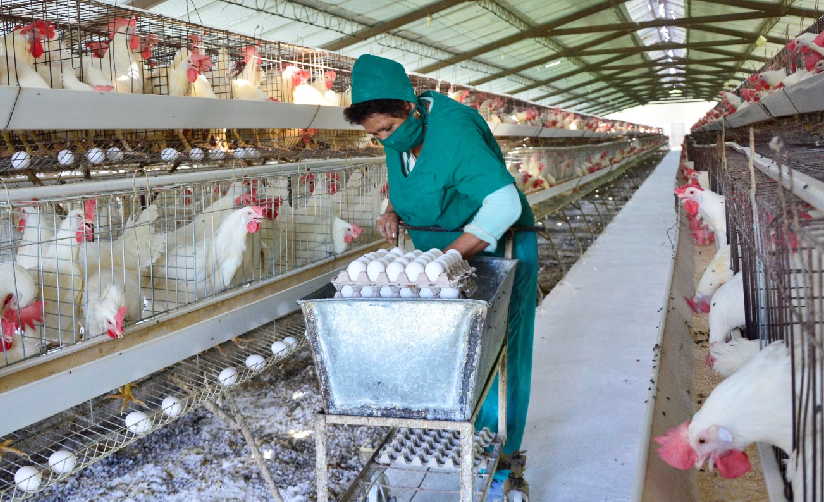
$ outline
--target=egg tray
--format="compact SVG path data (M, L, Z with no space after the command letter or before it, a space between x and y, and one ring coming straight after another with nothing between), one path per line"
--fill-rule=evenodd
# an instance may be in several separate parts
M458 431L399 428L390 441L387 441L375 457L375 463L388 467L436 469L440 471L458 471L460 467L460 435ZM474 433L473 455L473 471L477 473L487 473L491 463L491 455L488 448L496 442L496 435L485 428Z
M430 280L424 272L420 274L417 281L412 281L406 276L405 272L401 272L395 281L391 281L385 272L381 272L375 281L370 279L366 271L361 272L356 280L351 279L346 269L340 271L332 283L338 293L345 286L350 286L354 288L373 287L380 288L386 286L401 288L456 288L467 295L471 295L475 288L473 279L477 270L466 262L462 261L460 266L455 268L457 272L449 276L444 272L434 281Z

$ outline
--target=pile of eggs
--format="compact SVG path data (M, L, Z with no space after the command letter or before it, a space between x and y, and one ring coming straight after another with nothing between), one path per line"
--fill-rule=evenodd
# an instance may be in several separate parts
M450 250L445 253L438 249L432 249L425 252L416 250L405 253L398 247L391 250L382 249L365 255L350 263L338 282L350 281L359 284L344 284L336 295L345 298L433 298L454 299L460 297L460 289L451 284L455 278L468 271L469 267L457 250Z

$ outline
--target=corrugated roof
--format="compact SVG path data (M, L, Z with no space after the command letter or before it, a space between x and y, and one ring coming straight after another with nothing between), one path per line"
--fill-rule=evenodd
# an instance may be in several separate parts
M821 14L818 0L426 0L132 0L129 4L166 15L263 38L334 50L351 57L368 51L398 60L408 69L457 83L473 85L487 91L512 94L520 98L602 114L657 100L712 99L726 86L734 85L781 49L786 39L802 31Z

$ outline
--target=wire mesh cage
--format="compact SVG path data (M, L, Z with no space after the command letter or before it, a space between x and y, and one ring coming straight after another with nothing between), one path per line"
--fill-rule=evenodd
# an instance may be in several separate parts
M264 101L326 106L348 106L351 102L351 69L355 59L329 52L288 43L254 38L141 11L90 0L2 0L0 15L0 33L4 41L0 55L0 85L90 91ZM504 123L621 134L653 134L661 131L654 128L579 114L416 75L410 75L415 91L438 90L476 109L493 124Z
M256 329L234 343L227 343L183 361L146 379L128 384L80 404L61 414L33 424L0 439L0 497L4 500L20 500L32 498L75 473L185 415L203 404L223 398L224 392L282 364L304 345L302 335L304 328L300 315L293 315Z
M824 178L820 165L820 116L808 113L804 118L780 119L758 127L728 129L722 132L699 132L687 140L688 158L694 160L696 168L709 170L714 190L725 195L733 270L742 274L745 326L741 326L743 341L735 342L736 335L725 336L724 343L748 343L753 351L771 342L782 341L789 349L790 365L786 393L788 405L771 411L775 418L792 426L774 442L781 469L786 479L785 494L788 501L820 501L824 493L824 449L821 408L824 403L824 390L821 385L824 368L821 349L821 287L823 234L821 204L814 205L822 191L820 183Z
M373 226L386 197L384 165L378 161L260 167L255 175L222 170L206 179L169 183L146 178L125 190L110 190L92 195L54 197L31 200L13 199L23 188L8 190L9 199L0 205L0 252L4 256L8 302L12 302L4 320L5 345L0 366L99 336L122 337L127 326L256 281L269 279L344 252L357 239L368 242L378 239Z
M572 146L552 146L540 147L536 146L516 147L506 153L505 159L508 167L522 191L528 193L555 186L575 178L587 175L619 163L644 149L651 143L637 140L620 140L606 143L589 143Z

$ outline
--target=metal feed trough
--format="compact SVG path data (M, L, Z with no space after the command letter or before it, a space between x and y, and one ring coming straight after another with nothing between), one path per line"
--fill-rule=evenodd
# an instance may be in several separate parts
M477 287L471 298L454 300L334 298L334 287L330 284L299 302L305 317L307 336L313 355L326 413L318 416L316 441L318 502L328 501L326 466L326 424L345 424L454 430L459 432L461 445L460 476L460 501L473 500L473 430L472 421L492 380L493 369L500 375L499 399L505 395L505 373L507 316L517 260L498 258L475 258L470 263L476 270ZM499 444L503 443L505 432L505 406L499 406ZM492 473L497 462L497 454L490 468ZM487 486L492 477L486 475Z

